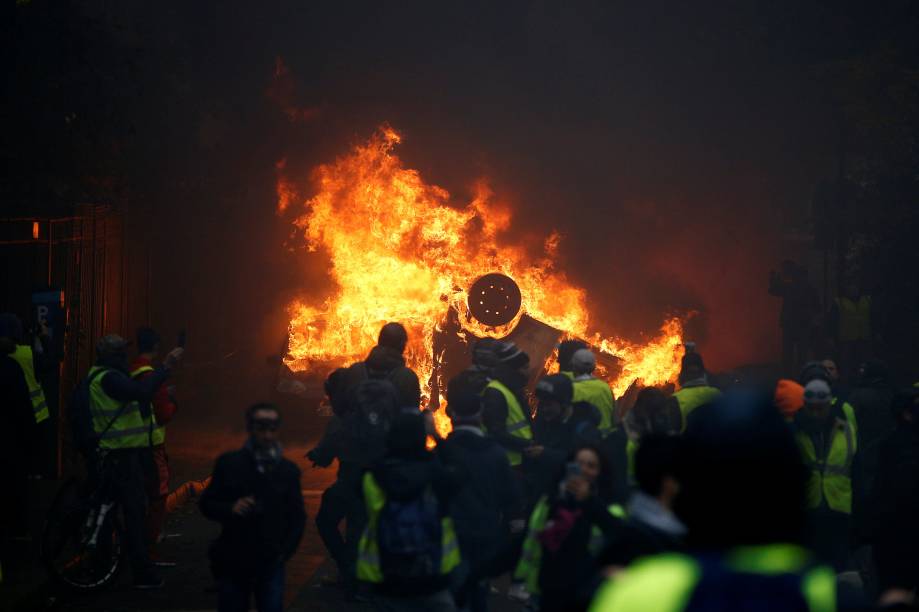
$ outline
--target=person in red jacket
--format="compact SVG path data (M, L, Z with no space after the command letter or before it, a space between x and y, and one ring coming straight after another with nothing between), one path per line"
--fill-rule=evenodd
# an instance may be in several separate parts
M160 559L156 551L157 545L160 541L166 514L166 502L169 492L169 468L168 457L165 446L165 427L172 419L178 408L175 398L175 386L161 385L152 399L152 409L155 420L151 430L152 464L146 472L146 488L148 500L147 525L148 546L150 551L151 558L155 565L162 567L174 567L175 563ZM136 333L138 355L130 367L131 377L140 380L153 374L155 360L159 351L160 337L151 327L140 327Z

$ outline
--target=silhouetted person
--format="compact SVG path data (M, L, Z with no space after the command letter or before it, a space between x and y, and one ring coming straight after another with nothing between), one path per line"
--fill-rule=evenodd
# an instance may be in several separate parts
M919 388L914 387L896 394L892 403L892 411L896 420L896 429L885 438L880 447L877 475L869 504L870 527L869 532L878 572L879 587L882 592L892 589L915 591L919 586L919 499Z
M454 378L448 387L448 411L453 427L449 436L437 446L437 455L445 466L451 467L463 477L463 484L451 500L450 513L453 519L466 572L458 603L474 611L486 611L489 586L488 579L496 573L494 565L499 555L509 543L509 522L518 504L519 494L517 482L504 451L493 439L485 435L481 423L482 402L480 394L472 392Z
M782 333L782 357L783 367L786 373L796 371L799 366L809 355L809 343L815 318L818 311L816 294L808 280L806 270L794 262L787 260L782 262L781 273L770 272L769 294L783 299L780 316L780 325Z
M590 609L599 612L624 612L656 610L835 610L835 578L831 568L816 566L803 545L806 521L804 510L807 473L787 425L773 405L771 394L738 389L729 391L712 404L700 407L687 428L677 479L681 487L674 503L678 515L687 527L687 554L669 552L640 559L610 580L598 592Z
M300 471L294 463L284 458L277 434L281 422L279 409L274 404L263 403L254 405L245 412L249 437L242 449L223 454L217 460L210 485L203 492L199 505L203 515L222 524L222 532L210 549L211 568L218 583L218 611L223 612L243 612L249 610L250 600L254 597L258 612L280 612L283 607L285 563L296 551L304 530L306 517L300 483Z
M678 402L682 421L681 426L681 431L685 431L692 414L696 409L712 402L720 395L720 390L710 384L708 375L701 355L693 350L687 350L681 361L681 370L678 376L680 388L673 396Z
M870 356L873 336L873 316L872 297L862 293L857 283L850 281L844 284L840 295L836 298L831 306L829 317L834 334L839 357L839 364L842 377L850 381L855 375L857 367Z

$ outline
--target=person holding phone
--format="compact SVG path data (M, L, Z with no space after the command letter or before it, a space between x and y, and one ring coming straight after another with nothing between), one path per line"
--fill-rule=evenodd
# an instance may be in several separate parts
M592 594L590 579L595 570L596 559L605 546L622 529L623 507L612 503L612 474L604 454L598 446L589 444L579 446L569 455L568 461L560 471L548 493L539 500L530 517L521 557L514 574L514 580L524 582L528 591L540 610L568 610L585 608Z

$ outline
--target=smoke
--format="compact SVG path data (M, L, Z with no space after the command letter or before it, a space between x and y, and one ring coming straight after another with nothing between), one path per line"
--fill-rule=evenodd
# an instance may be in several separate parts
M405 135L398 154L430 183L442 185L461 202L469 202L473 183L483 177L514 212L514 238L525 239L561 232L560 268L588 291L596 329L635 338L654 332L667 313L696 311L689 333L716 369L776 358L778 304L765 293L768 271L781 256L785 220L805 205L815 178L823 172L825 127L803 67L777 63L752 8L744 3L682 4L651 7L602 2L517 2L496 3L276 3L256 9L240 2L151 7L138 1L85 8L111 26L137 54L136 78L145 98L132 146L145 165L135 206L147 210L151 224L144 236L154 254L152 322L164 328L189 327L194 353L208 365L198 373L210 382L194 398L220 414L267 393L274 373L265 358L278 352L285 333L285 306L296 292L328 292L324 256L287 249L290 226L276 211L276 162L284 158L286 175L308 177L311 167L336 157L387 121Z

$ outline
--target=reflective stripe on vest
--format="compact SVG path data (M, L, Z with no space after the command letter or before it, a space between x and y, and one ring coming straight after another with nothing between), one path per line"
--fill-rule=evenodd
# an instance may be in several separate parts
M32 348L26 345L17 345L14 352L10 356L19 365L22 370L28 389L34 417L36 423L40 423L49 418L49 412L45 396L42 388L35 377L33 355Z
M361 581L378 584L384 581L377 536L379 516L386 502L385 494L371 473L365 473L363 480L363 490L368 520L359 542L357 566L357 578ZM441 519L441 564L439 570L441 575L447 575L461 563L461 557L452 519L446 516Z
M99 448L106 449L142 448L150 445L149 424L142 419L138 404L134 401L128 404L113 423L112 420L124 404L106 394L101 382L108 375L124 375L114 370L95 366L89 370L89 376L93 376L99 369L106 369L106 372L94 378L90 386L90 407L94 431L97 435L101 434ZM108 430L102 433L107 426Z
M494 389L500 392L504 398L507 406L506 430L510 434L515 437L527 440L533 440L533 435L529 420L527 419L519 401L513 393L504 385L496 380L491 380L484 389ZM522 462L522 453L510 450L506 450L509 461L512 466L519 466Z
M585 402L595 407L599 411L601 419L598 429L602 436L606 436L614 430L614 417L615 401L609 384L600 379L592 377L580 380L574 380L572 403Z
M158 424L153 410L151 405L150 417L149 417L152 429L151 436L151 443L155 446L164 444L165 440L165 426ZM135 379L139 377L142 374L149 372L154 372L155 370L152 366L144 365L131 372L131 377Z
M813 441L807 433L800 431L796 432L796 438L806 466L810 472L806 492L807 507L812 508L819 508L824 500L829 508L838 512L850 514L852 507L852 487L851 474L852 462L857 449L857 427L854 410L846 401L842 407L844 419L837 419L832 428L832 435L826 457L818 459Z
M636 612L650 610L657 612L680 612L686 608L702 575L702 568L693 557L675 553L664 553L640 559L600 587L589 609L590 612ZM800 575L801 594L810 612L834 612L836 608L836 590L835 577L831 569L826 567L808 567L810 556L798 546L787 544L776 544L734 550L725 555L724 564L729 571L769 576L788 573Z
M709 386L699 386L695 387L687 387L679 390L674 395L678 402L682 419L681 432L685 432L688 418L693 411L699 407L709 403L721 395L721 392L716 388Z
M524 582L529 592L533 594L539 594L539 578L542 556L542 546L539 540L539 535L544 529L548 520L550 508L547 497L543 496L537 503L530 516L520 558L513 574L514 581ZM594 557L598 556L602 551L606 542L603 533L597 526L593 524L588 545L588 553ZM626 516L624 508L618 504L611 504L606 508L610 515L623 520Z
M839 311L838 328L839 340L843 342L861 340L869 340L871 336L871 296L861 296L857 303L846 297L840 297L835 300Z

